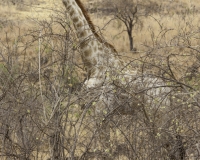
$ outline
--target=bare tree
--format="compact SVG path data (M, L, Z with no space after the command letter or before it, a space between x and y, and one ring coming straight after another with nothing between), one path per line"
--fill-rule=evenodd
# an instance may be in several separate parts
M135 47L134 49L133 30L136 27L142 27L143 25L142 21L142 17L147 15L150 13L154 12L159 9L157 3L153 2L142 1L142 4L132 0L104 0L102 4L103 9L101 10L105 12L105 13L109 13L113 14L115 18L119 20L125 25L129 40L130 51L135 51L136 49Z

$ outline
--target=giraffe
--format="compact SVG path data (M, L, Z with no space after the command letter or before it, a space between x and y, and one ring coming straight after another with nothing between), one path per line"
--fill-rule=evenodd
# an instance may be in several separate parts
M110 83L108 74L106 73L111 73L123 66L123 62L117 56L117 52L113 46L105 41L98 33L95 28L92 22L83 5L80 0L63 0L63 3L66 9L66 10L72 21L75 29L77 33L77 36L79 41L81 53L81 57L84 64L87 75L87 79L84 84L88 89L95 88L101 88L101 93L95 109L98 115L101 115L105 108L112 108L114 101L114 96L112 92L114 86ZM103 140L102 139L105 148L109 147L109 133L110 128L106 125L102 127L103 132L99 133Z
M80 46L81 53L81 57L84 64L87 75L87 79L84 84L87 89L93 89L100 88L101 93L99 97L98 101L95 105L96 107L96 111L99 115L103 114L102 112L105 108L109 110L110 109L112 110L115 105L116 100L115 96L112 92L115 88L109 75L114 75L120 73L121 76L125 76L129 81L133 81L133 77L137 74L137 71L123 70L125 65L123 61L117 56L117 52L113 46L105 41L98 33L95 28L92 22L83 5L80 0L62 0L67 12L71 19L73 23L74 27L76 31ZM152 90L147 91L147 94L153 95L151 94L159 95L165 91L160 90L157 84L158 82L162 85L161 81L154 78L150 78L146 77L147 78L141 78L133 83L137 85L144 88L145 85L148 85ZM109 148L109 125L104 125L102 134L103 143L105 148ZM126 99L128 95L124 94Z
M65 4L66 9L70 16L75 28L77 32L77 36L79 40L80 46L80 48L82 52L81 56L87 73L87 80L84 84L89 88L100 86L101 86L105 79L105 72L107 71L108 67L113 68L117 68L122 65L122 61L121 61L116 57L117 52L113 46L105 41L103 39L97 32L90 18L82 4L80 0L63 0L64 6Z

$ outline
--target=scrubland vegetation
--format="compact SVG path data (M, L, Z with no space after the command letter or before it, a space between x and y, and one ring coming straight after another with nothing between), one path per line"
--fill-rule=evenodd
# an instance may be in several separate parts
M101 89L89 90L84 87L85 74L83 62L81 62L79 45L74 28L62 5L61 1L27 1L1 1L0 12L0 160L41 160L88 159L137 160L160 160L175 159L180 160L185 159L189 160L200 158L200 47L199 5L198 0L190 1L173 1L157 2L161 7L161 11L141 17L142 25L133 29L134 47L138 50L134 52L129 51L129 40L123 23L113 18L111 14L106 15L101 12L100 5L96 2L92 3L96 11L90 14L95 25L100 34L117 49L120 57L127 62L127 68L137 72L132 83L128 82L122 84L118 83L115 90L117 102L114 111L106 112L103 120L95 115L95 106L98 100ZM161 95L154 94L151 90L160 87L149 84L160 82L154 81L145 81L139 84L133 83L144 76L150 79L159 79L163 81L161 88L166 88L166 92ZM104 132L102 124L110 124L110 130L106 132L110 136L109 142L110 146L105 147L99 133ZM120 112L125 105L130 107L125 115ZM91 7L87 1L82 1L86 6ZM118 81L125 81L124 78Z

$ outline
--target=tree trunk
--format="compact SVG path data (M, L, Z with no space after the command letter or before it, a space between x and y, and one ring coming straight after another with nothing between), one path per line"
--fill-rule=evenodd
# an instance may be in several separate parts
M52 152L51 159L52 160L61 160L63 159L62 154L62 147L61 142L60 127L59 129L60 123L60 116L59 111L56 111L52 119L52 125L53 133L51 135L50 140L51 154Z
M132 30L133 29L126 31L128 32L129 42L130 47L130 51L133 51L134 47L133 43Z

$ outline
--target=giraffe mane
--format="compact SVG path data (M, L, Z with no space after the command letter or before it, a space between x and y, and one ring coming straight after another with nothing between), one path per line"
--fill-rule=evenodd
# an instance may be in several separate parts
M116 48L115 50L114 46L107 42L103 40L97 32L93 23L83 4L80 0L75 0L77 4L81 10L85 18L88 23L90 28L94 35L100 42L105 44L106 46L110 48L115 52L117 53Z

